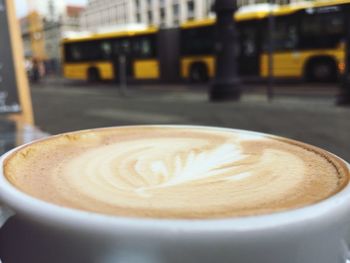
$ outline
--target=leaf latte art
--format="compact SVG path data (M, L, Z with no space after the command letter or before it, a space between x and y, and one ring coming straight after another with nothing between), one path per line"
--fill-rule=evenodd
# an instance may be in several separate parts
M5 175L11 183L24 192L38 198L58 205L95 212L120 216L163 218L220 218L264 214L302 207L321 201L341 190L348 182L348 171L341 161L317 148L293 141L276 137L231 130L174 126L132 126L126 127L90 130L56 136L24 147L8 158L5 165Z

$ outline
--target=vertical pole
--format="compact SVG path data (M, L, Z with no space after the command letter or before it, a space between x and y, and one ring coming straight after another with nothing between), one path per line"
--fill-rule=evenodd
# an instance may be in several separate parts
M126 62L126 58L125 54L121 54L119 57L119 62L120 80L120 93L123 97L124 96L126 95L127 83L127 75Z
M209 92L209 97L211 101L239 100L241 94L240 83L238 75L238 66L237 62L238 48L238 34L235 20L232 18L237 8L235 0L215 0L214 9L217 15L216 29L215 31L217 35L216 38L215 50L216 56L216 72L214 80Z
M273 14L273 8L274 0L269 0L269 5L268 28L268 34L269 38L268 45L268 72L267 93L267 97L269 101L272 101L274 94L273 90L274 80L274 55L273 57L274 49L274 40L273 38L275 26L275 20Z
M344 16L345 22L344 20L345 40L345 69L340 84L340 93L337 99L337 104L340 105L350 105L350 7L346 6L348 7L345 7Z

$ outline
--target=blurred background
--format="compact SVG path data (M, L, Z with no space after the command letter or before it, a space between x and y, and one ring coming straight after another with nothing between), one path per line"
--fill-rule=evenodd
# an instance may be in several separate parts
M209 0L15 0L16 12L21 31L24 50L25 67L30 84L34 111L35 124L43 131L53 134L80 129L135 124L183 124L206 125L236 128L276 134L304 141L326 149L350 161L350 116L346 61L350 8L350 1L341 0L325 1L320 0L310 1L287 0L263 1L245 0L231 1L234 8L236 29L233 34L234 50L237 60L232 67L230 84L238 95L215 101L210 92L218 87L216 56L221 47L215 40L223 33L215 28L215 0ZM228 71L224 64L219 71Z

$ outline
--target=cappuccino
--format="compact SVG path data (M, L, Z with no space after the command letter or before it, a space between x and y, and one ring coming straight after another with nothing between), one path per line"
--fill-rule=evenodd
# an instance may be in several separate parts
M54 136L28 145L15 152L6 159L3 171L8 181L21 191L34 197L60 206L119 216L155 218L174 218L185 219L208 218L222 218L266 214L304 207L321 201L340 191L348 182L348 170L341 160L318 148L298 142L278 137L233 130L197 127L165 126L129 126L81 131Z

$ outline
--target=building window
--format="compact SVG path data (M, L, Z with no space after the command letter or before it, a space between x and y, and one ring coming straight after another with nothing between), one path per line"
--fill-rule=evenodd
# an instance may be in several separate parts
M148 23L151 24L153 23L153 16L152 11L148 11L147 13L148 19Z
M213 0L207 0L207 6L206 7L207 11L207 15L208 15L213 12L212 8L213 10Z
M124 23L129 23L128 19L127 14L128 13L124 12L124 17L123 17L124 19Z
M113 13L113 9L109 9L109 22L111 25L114 21L112 20L114 20Z
M136 19L137 23L141 23L141 14L139 13L136 14Z
M173 23L173 24L177 26L181 23L180 22L179 18L174 18Z
M152 9L152 0L147 0L147 3L148 9Z
M173 10L173 24L175 25L179 25L180 23L180 18L179 20L180 12L180 7L178 3L174 3L172 8Z
M173 15L174 17L178 17L180 12L178 11L180 11L179 8L179 4L174 4L173 7Z
M165 18L165 8L161 8L160 11L160 18L163 19Z
M187 3L187 8L188 18L189 20L194 19L195 15L195 4L193 0L189 1Z
M118 6L117 11L117 18L119 24L121 21L121 10L120 6Z
M161 8L160 11L160 22L161 26L164 26L165 24L165 8Z

